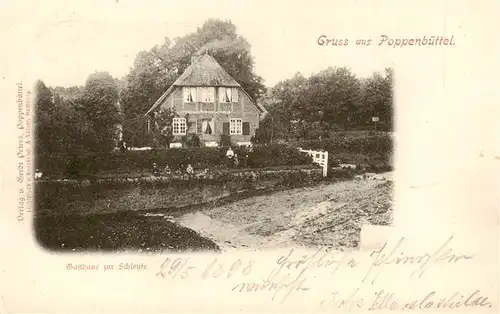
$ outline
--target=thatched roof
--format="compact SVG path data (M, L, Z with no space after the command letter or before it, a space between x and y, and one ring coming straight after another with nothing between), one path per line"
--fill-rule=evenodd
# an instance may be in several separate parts
M151 107L145 115L147 115L157 108L169 95L175 86L191 86L230 87L241 87L241 85L230 76L219 64L213 57L205 53L204 55L193 57L191 64L183 73ZM255 104L257 108L261 113L261 118L263 118L267 113L266 109L260 104ZM241 89L251 100L251 97L241 88Z
M219 64L213 57L207 54L194 57L191 64L173 84L175 86L217 86L240 87L240 84L233 79Z

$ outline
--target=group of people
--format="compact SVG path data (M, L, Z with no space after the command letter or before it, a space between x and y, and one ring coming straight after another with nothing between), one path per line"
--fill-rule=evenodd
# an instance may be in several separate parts
M153 163L153 167L152 171L153 175L158 176L162 175L160 174L170 175L172 172L169 166L170 165L166 165L162 172L160 170L157 164L155 163ZM189 175L194 175L194 169L191 164L188 164L185 170L185 174L186 173ZM180 174L180 172L178 169L178 174Z
M226 152L226 159L227 157L226 165L230 168L238 168L241 164L241 166L246 167L249 165L250 154L252 153L252 148L246 149L243 152L243 156L240 156L233 151L231 147L230 146Z
M252 152L252 148L246 149L243 152L243 156L239 156L230 146L226 152L226 166L229 168L237 168L240 166L245 167L249 166L250 156ZM169 166L170 165L166 165L162 172L157 164L153 162L153 167L152 171L153 175L158 176L162 174L170 175L172 172ZM194 169L192 165L188 164L184 172L190 175L194 175ZM206 168L204 172L209 172ZM180 174L181 171L176 171Z

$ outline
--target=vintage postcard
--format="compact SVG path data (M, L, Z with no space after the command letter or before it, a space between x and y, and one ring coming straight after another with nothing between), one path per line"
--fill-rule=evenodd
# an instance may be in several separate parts
M2 178L1 277L0 313L378 313L421 312L499 313L500 109L499 6L496 1L222 1L142 1L134 0L48 1L3 1L1 13Z

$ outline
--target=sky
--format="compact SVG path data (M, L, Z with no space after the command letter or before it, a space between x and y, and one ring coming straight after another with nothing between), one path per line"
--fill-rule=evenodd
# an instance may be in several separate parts
M30 8L37 11L36 17L21 27L24 38L30 41L33 51L29 52L32 71L49 86L83 85L88 75L96 71L107 71L115 77L121 78L128 73L138 52L162 43L165 36L172 38L193 32L209 18L229 19L236 25L238 33L247 39L251 45L251 52L255 60L255 73L263 77L267 86L271 86L282 80L292 77L298 71L307 76L331 66L346 66L359 76L366 76L392 66L390 51L373 46L360 48L354 45L356 39L370 38L376 42L382 33L386 32L379 20L371 17L378 7L365 4L361 8L355 0L348 5L336 6L320 1L313 7L309 1L225 1L221 0L205 1L168 1L101 0L97 1L60 1L50 1L51 5L33 3ZM337 39L349 39L350 46L321 46L316 43L321 35ZM364 23L358 23L352 16L358 16ZM19 6L18 10L26 10Z

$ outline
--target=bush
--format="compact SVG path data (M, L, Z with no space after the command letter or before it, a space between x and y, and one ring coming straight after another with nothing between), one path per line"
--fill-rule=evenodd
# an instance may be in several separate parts
M387 134L365 134L364 136L354 137L346 135L335 136L325 140L303 141L296 144L304 149L325 150L329 152L329 166L335 166L339 163L352 163L367 169L392 169L392 158L394 151L392 136Z
M84 154L77 156L70 161L72 167L66 167L68 160L63 156L54 154L37 156L37 166L48 176L65 176L71 175L92 176L105 172L120 173L147 172L152 171L152 166L155 162L161 171L167 164L172 171L179 170L185 170L188 164L192 165L194 169L217 168L225 168L227 160L226 153L227 147L204 147L202 148L188 148L156 149L145 151L118 151L107 153ZM249 166L256 168L279 166L307 165L312 163L311 158L300 152L296 148L279 144L274 144L267 146L256 147L248 154L251 162ZM235 152L241 159L246 155L245 148L234 148ZM239 164L244 167L244 162Z
M221 135L221 139L219 145L219 146L224 147L231 146L231 139L230 135L224 134Z
M327 140L318 140L302 142L297 143L300 147L310 149L308 148L324 149L333 152L365 153L371 153L375 152L382 153L392 153L393 147L393 142L391 136L385 134L383 135L370 135L362 137L352 138L341 136L333 137Z
M284 165L291 166L312 164L312 158L304 153L300 152L297 148L282 144L271 144L263 146L255 146L249 154L249 163L251 167L259 168L264 167L271 167ZM238 156L243 156L245 152L237 152ZM240 148L237 150L242 150L245 148Z
M160 146L162 144L160 143L159 143L157 138L151 133L148 133L143 143L146 146L151 147L155 147L155 148Z
M74 157L75 156L70 156L67 161L66 164L66 168L65 170L68 177L72 178L76 178L80 176L81 169L80 160Z
M184 147L191 147L189 148L199 147L201 146L201 142L199 137L197 134L193 133L188 133L182 137L182 142Z
M259 128L255 130L255 134L256 135L252 136L252 144L260 144L269 143L271 138L271 133L266 130L267 129L261 128Z

